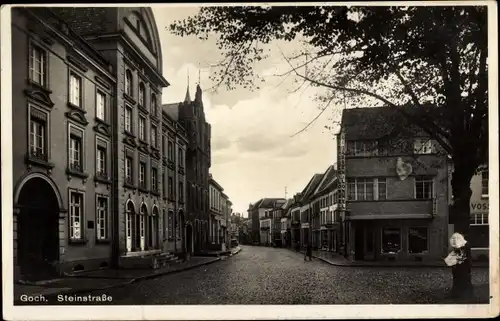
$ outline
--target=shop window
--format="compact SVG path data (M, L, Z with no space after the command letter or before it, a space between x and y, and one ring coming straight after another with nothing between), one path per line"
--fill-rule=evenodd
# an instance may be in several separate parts
M396 254L400 252L401 248L401 229L399 228L382 228L382 253L387 254Z
M410 227L408 234L408 252L411 254L427 254L428 250L428 227Z

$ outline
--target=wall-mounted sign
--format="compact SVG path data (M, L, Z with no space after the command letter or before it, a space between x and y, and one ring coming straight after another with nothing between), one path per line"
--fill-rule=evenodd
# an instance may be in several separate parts
M396 172L401 180L403 181L404 180L410 175L411 175L413 169L411 164L403 161L401 157L398 157L396 163Z

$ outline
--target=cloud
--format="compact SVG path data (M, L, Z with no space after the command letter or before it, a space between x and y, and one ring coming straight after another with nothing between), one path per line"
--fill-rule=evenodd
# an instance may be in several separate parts
M263 197L285 197L285 185L289 197L302 190L314 174L324 172L328 166L335 162L335 142L332 136L324 129L324 125L332 125L327 116L332 113L327 112L301 134L291 137L295 133L304 128L320 111L321 105L313 99L316 89L304 86L300 91L294 91L299 85L287 80L278 86L283 78L271 76L289 68L274 44L273 55L257 67L260 74L266 75L266 80L260 91L250 92L241 88L231 92L224 91L210 92L206 90L212 85L209 79L210 69L206 68L207 62L214 62L221 59L213 38L203 42L193 37L176 37L165 30L165 26L169 25L173 20L182 19L197 12L197 7L184 7L176 6L157 7L153 9L158 26L163 50L163 75L172 84L163 90L162 103L178 102L184 100L188 83L188 73L191 97L194 98L196 83L200 82L203 92L203 101L206 118L212 127L212 165L210 170L232 201L234 211L245 213L249 203L254 202ZM290 44L280 44L280 48L288 53L301 48Z

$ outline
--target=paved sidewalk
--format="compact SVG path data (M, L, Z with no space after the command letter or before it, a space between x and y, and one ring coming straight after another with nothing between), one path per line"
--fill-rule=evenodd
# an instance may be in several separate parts
M54 297L60 294L75 294L107 289L115 287L124 286L137 281L156 277L162 275L184 271L215 262L220 261L220 257L193 257L188 261L184 262L160 269L152 269L138 270L140 269L121 270L107 269L82 273L64 277L39 284L14 284L14 304L23 304L22 297L24 295L31 297L42 296L46 298Z
M438 267L447 268L447 267L443 260L439 261L416 262L412 261L396 261L392 262L382 261L356 261L348 259L338 254L333 252L323 251L313 251L313 257L335 266L344 266L367 267L418 267L416 266L425 267ZM489 266L488 262L479 262L475 261L471 263L473 267L487 267ZM302 256L305 252L301 250ZM292 251L296 252L295 250L291 249Z

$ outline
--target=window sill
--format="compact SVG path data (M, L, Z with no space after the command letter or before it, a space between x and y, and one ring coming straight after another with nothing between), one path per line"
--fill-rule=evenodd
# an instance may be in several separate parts
M94 181L96 182L105 184L110 185L111 183L111 179L109 177L100 175L95 175L94 177Z
M25 159L25 161L26 163L35 165L43 167L47 169L51 169L55 167L55 164L52 163L42 159L34 157L28 154Z
M51 90L47 87L36 82L31 79L28 79L28 84L46 93L47 94L51 94L54 92Z
M98 118L100 117L95 117L95 120L96 122L101 124L107 127L110 127L110 124L104 119Z
M127 130L124 130L124 134L129 137L132 138L134 138L135 140L136 137L133 133Z
M143 186L139 186L138 188L138 192L139 191L143 193L149 193L149 190L147 188Z
M152 113L151 112L150 119L157 123L161 120L154 114Z
M87 240L85 239L71 239L71 237L68 241L69 244L74 245L83 245L87 243Z
M489 199L489 195L487 194L482 194L481 197L481 199Z
M136 104L136 102L131 96L124 92L123 94L123 98L131 104L134 105Z
M78 111L84 114L86 114L86 111L80 106L74 105L73 103L69 102L68 101L67 105L70 109Z
M71 168L67 168L66 171L66 173L67 175L79 177L84 179L88 178L89 175L87 173L70 169Z
M161 194L157 191L151 191L150 193L155 196L160 196Z
M111 243L111 239L107 238L108 239L96 239L96 244L109 244Z
M125 182L123 186L126 188L135 190L136 189L138 188L134 185L130 183Z

